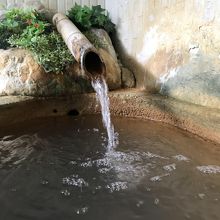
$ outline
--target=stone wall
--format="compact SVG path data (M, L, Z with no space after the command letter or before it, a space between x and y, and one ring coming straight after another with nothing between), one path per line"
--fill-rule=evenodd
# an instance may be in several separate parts
M64 69L62 73L46 73L44 69L38 64L33 54L29 51L17 48L13 48L6 50L0 49L0 96L9 95L43 96L64 96L82 93L94 92L91 86L90 80L82 74L81 66L76 62L70 66ZM112 90L122 88L130 88L135 86L135 79L132 72L122 66L118 60L113 46L111 40L106 32L101 29L92 29L91 32L99 38L101 42L105 42L105 47L97 49L104 62L106 71L105 78L109 89Z
M117 40L116 40L118 51L125 65L131 68L135 73L138 87L153 92L158 92L179 99L197 104L216 108L220 108L220 5L220 1L216 0L137 0L112 0L106 2L106 8L110 13L111 18L117 25L118 31Z

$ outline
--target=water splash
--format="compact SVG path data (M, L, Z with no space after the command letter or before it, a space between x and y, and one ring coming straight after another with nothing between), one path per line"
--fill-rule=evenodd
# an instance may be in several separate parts
M103 124L107 131L108 139L108 143L107 147L108 151L110 151L117 146L117 139L114 132L114 127L111 122L109 106L108 89L107 85L104 78L101 76L97 78L92 80L92 85L94 89L96 92L97 97L100 103L101 107L102 116Z

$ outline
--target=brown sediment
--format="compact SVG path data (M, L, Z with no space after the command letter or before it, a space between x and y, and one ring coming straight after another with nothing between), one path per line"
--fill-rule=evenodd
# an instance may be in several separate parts
M174 99L158 95L149 95L144 92L133 89L134 90L124 90L109 93L111 114L115 116L137 118L147 120L151 120L163 122L177 127L192 133L204 139L212 141L216 143L220 143L220 110L216 109L208 108L184 102L181 102ZM41 117L65 115L72 109L76 109L81 114L100 114L100 107L96 100L96 96L93 94L87 94L75 95L70 98L29 98L23 101L18 99L16 102L10 103L10 99L3 103L4 96L0 98L0 130L2 129L8 124L16 123L34 118L39 118ZM54 113L54 109L56 109L56 113Z

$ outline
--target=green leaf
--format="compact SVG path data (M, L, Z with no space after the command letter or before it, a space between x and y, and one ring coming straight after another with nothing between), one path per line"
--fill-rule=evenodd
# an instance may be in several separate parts
M87 7L89 6L81 6L77 4L75 4L73 8L71 8L68 12L68 16L73 23L82 31L86 31L92 28L92 27L97 28L101 28L105 29L108 33L116 31L115 30L115 26L111 21L108 15L105 15L105 9L101 8L101 6L100 5L94 6L92 6L92 8Z

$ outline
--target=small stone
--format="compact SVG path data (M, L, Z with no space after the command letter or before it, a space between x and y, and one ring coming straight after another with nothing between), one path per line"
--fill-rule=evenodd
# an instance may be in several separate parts
M122 76L122 87L125 88L131 88L135 87L135 79L134 75L129 69L122 67L121 71L122 73L121 72Z

